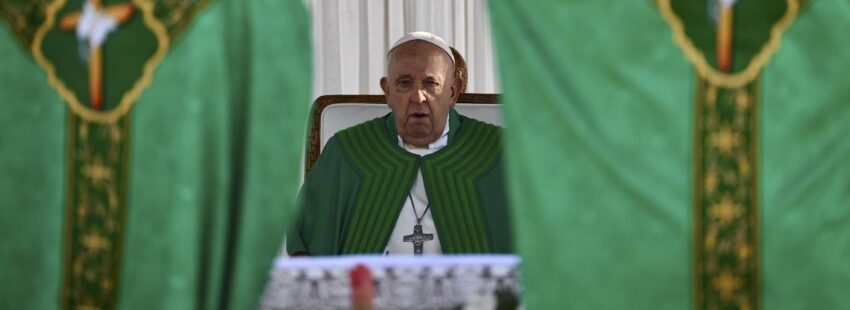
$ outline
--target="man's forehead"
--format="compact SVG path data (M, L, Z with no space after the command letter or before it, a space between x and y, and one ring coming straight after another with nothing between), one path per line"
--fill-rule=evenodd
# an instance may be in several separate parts
M438 65L426 66L418 68L414 67L397 65L390 69L389 77L396 80L405 79L414 79L419 78L423 79L430 78L443 79L451 69L446 66Z
M445 69L451 69L451 61L440 48L425 42L412 41L404 44L391 51L387 60L390 73L399 71L420 70L428 74L438 75ZM404 74L407 72L399 72L399 74Z
M397 81L404 80L420 78L423 79L440 79L444 78L444 74L440 74L436 72L423 72L425 73L421 75L404 73L396 74L390 78L392 78Z

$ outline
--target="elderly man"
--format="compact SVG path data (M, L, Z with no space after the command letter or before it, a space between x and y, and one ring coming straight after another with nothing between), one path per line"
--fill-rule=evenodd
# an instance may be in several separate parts
M512 251L512 239L503 176L501 141L501 128L458 114L453 108L461 91L462 81L456 80L454 74L455 61L448 45L441 38L426 32L412 32L399 39L387 53L387 75L379 81L392 112L382 117L342 130L329 140L306 180L301 193L302 211L287 239L287 250L292 255L326 255L368 253L395 255L458 253L507 253Z

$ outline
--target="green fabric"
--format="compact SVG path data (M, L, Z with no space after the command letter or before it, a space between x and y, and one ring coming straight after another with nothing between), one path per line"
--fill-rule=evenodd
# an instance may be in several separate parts
M517 248L523 259L524 301L529 309L571 308L584 309L684 309L694 307L692 287L693 130L696 72L672 39L672 31L651 2L580 1L576 2L551 1L528 3L502 0L490 2L505 110L507 171L517 234ZM761 303L765 309L842 309L850 307L850 264L845 263L850 255L850 127L850 92L843 84L850 67L850 46L844 38L850 26L850 5L844 2L812 1L782 38L781 48L763 71L760 86L760 161L759 168L761 228Z
M651 1L544 1L526 2L495 0L489 2L503 92L508 182L518 251L523 259L524 302L529 309L687 309L691 304L690 221L692 200L691 171L694 71L671 39L671 31Z
M308 14L301 1L250 1L223 0L214 2L201 12L172 46L155 73L151 84L134 107L130 117L130 175L118 300L119 309L254 309L295 204L304 132L310 98L311 64ZM58 305L61 279L66 157L66 106L48 85L44 74L3 24L0 40L0 96L5 104L0 105L0 197L1 265L16 267L3 269L0 290L0 308L21 309L55 309Z
M349 208L340 207L334 208L320 208L320 206L350 206L357 197L360 176L356 170L348 161L337 139L331 138L327 143L312 169L306 178L299 197L301 202L300 213L295 222L290 228L286 238L286 247L289 254L309 252L313 255L339 255L341 251L345 229L346 219L350 217ZM325 193L333 191L334 195L329 195Z
M422 157L409 153L398 147L393 114L389 114L342 131L330 139L306 180L301 193L303 203L302 214L288 236L287 245L289 253L307 252L312 255L328 255L362 253L381 253L385 247L418 169L422 169L424 183L444 253L512 252L512 245L501 168L500 128L462 116L451 110L448 145L435 153Z
M762 253L763 305L765 309L846 309L850 307L850 203L850 88L845 85L850 69L850 42L846 38L850 25L850 3L843 1L816 1L809 4L783 38L782 47L764 70L762 83L762 162L760 167L762 182Z
M400 211L412 186L421 163L420 157L398 147L387 134L386 119L394 117L390 114L383 118L378 118L341 131L334 136L341 142L343 152L351 162L359 175L356 198L350 208L351 216L344 221L346 227L342 254L367 253L381 253L386 245ZM310 207L311 203L304 206Z
M54 309L58 307L62 269L62 237L65 184L66 154L66 108L56 92L46 84L46 73L39 69L28 52L11 33L6 23L0 21L0 108L0 267L0 309Z
M437 231L441 233L441 242L443 253L492 253L491 239L493 234L488 232L503 230L510 232L510 226L495 226L485 223L487 211L503 210L507 213L506 200L496 201L492 204L484 204L480 197L505 192L504 186L488 188L479 186L478 180L491 175L490 171L502 169L498 160L501 156L501 128L493 125L471 119L461 119L464 124L453 143L455 147L447 147L423 158L421 167L431 209Z

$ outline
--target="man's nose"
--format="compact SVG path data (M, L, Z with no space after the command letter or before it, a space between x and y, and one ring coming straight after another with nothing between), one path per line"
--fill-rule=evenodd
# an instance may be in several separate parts
M426 103L425 89L416 89L415 91L414 89L414 94L412 94L410 100L414 103Z

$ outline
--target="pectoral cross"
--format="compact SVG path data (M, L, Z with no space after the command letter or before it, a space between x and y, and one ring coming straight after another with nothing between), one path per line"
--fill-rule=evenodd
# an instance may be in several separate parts
M60 21L59 28L67 31L72 30L76 30L79 38L80 31L77 27L88 27L87 29L83 29L82 32L94 32L94 28L103 25L98 25L98 19L105 17L113 18L117 26L123 24L131 18L134 12L134 7L130 4L123 4L109 5L104 8L100 0L86 0L93 8L95 12L79 11L67 14ZM102 50L100 46L100 42L96 42L91 37L87 40L80 43L88 44L88 49L89 93L91 105L95 110L100 110L102 106L102 79L103 75L102 70ZM81 25L81 18L88 18L85 25ZM106 32L112 31L109 28Z
M423 246L424 242L429 241L434 239L433 234L423 234L422 227L420 224L415 224L413 234L404 236L403 238L403 242L412 242L414 246L414 255L423 255Z

